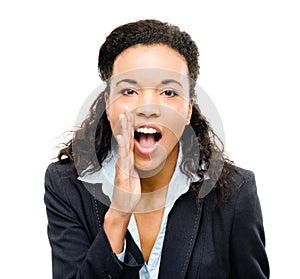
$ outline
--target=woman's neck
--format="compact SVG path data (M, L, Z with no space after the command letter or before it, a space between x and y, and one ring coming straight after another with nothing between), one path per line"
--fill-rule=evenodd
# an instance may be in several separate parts
M165 202L168 190L168 186L175 170L176 165L179 151L179 145L177 144L166 160L164 165L159 172L154 175L150 177L141 178L141 184L142 196L140 201L135 210L135 213L144 213L149 212L156 211L165 207Z
M179 151L179 144L177 144L169 155L164 163L164 165L155 175L148 177L144 175L143 174L144 178L141 178L141 185L142 193L147 193L157 191L168 186L171 179L175 170L176 165Z

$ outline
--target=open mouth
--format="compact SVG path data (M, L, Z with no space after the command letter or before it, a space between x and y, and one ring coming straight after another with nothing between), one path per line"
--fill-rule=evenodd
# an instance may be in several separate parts
M136 146L140 152L141 153L145 155L154 151L162 136L161 132L157 129L153 127L140 127L135 130L134 135Z

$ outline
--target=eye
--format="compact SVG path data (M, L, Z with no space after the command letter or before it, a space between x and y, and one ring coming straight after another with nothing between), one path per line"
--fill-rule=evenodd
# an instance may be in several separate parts
M161 94L166 96L167 97L174 97L178 95L175 90L171 89L165 89Z
M121 94L126 95L132 95L138 93L136 91L130 88L126 88L121 90Z

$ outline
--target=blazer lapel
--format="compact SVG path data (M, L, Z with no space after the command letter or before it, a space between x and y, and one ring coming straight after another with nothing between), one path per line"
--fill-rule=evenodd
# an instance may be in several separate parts
M195 202L195 196L190 193L186 193L177 200L168 217L166 232L162 252L159 275L159 279L180 278L184 278L187 270L197 235L197 234L202 213L202 205L198 208Z

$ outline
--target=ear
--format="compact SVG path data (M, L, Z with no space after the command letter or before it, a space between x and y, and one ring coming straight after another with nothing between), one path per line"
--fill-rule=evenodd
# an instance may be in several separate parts
M106 112L107 118L110 122L109 111L110 113L109 108L110 108L109 103L109 96L105 91L104 96L104 97L106 108Z

